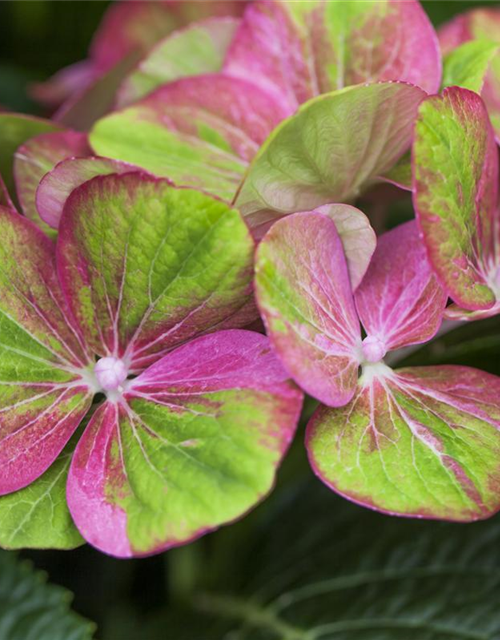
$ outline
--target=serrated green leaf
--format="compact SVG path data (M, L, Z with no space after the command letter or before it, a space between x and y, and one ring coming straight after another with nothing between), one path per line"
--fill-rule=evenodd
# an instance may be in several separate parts
M3 552L0 555L0 639L5 640L92 640L95 626L69 609L71 595L65 589L45 583L45 576L39 572L33 571L28 562L17 562L15 554Z
M272 519L268 512L254 533L251 552L241 560L240 571L248 577L230 594L221 585L221 592L204 594L195 599L195 604L212 618L226 619L229 627L225 632L206 636L213 640L362 640L497 640L500 632L500 522L498 518L468 526L393 519L361 509L308 482L275 493Z

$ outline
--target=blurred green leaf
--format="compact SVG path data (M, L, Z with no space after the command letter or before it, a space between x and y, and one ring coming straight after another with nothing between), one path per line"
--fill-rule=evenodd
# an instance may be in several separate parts
M62 588L46 583L44 574L34 571L29 562L18 562L14 553L0 552L0 639L5 640L89 640L93 637L94 625L70 610L71 594Z
M203 594L196 603L210 615L232 618L231 631L224 635L214 636L214 640L469 640L497 640L500 629L500 518L465 526L461 525L395 519L360 509L336 496L316 483L308 482L289 491L274 515L272 530L263 529L254 541L246 568L247 583L238 594L224 595L223 584L220 593ZM302 522L301 533L297 534L297 524Z

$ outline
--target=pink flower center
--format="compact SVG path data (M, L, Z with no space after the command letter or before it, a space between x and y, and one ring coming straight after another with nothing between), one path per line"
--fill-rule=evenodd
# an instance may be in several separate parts
M375 363L381 361L387 353L387 350L384 343L378 338L374 336L367 336L362 342L362 350L363 356L367 362L371 363Z
M113 391L118 390L120 386L127 378L128 372L126 367L122 360L114 357L104 357L97 361L94 367L94 372L99 385L103 391Z

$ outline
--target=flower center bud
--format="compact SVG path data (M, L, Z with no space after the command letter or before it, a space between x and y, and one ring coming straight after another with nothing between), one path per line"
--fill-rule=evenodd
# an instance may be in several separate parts
M118 389L127 378L128 373L125 365L122 360L114 357L104 357L97 361L94 367L94 372L99 385L102 390L109 391L114 391Z
M365 360L369 363L377 363L383 359L387 352L385 345L380 339L374 336L367 336L362 342L362 353Z

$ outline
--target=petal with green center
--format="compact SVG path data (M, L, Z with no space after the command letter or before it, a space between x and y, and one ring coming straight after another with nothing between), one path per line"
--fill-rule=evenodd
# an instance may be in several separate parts
M287 115L271 97L247 80L234 79L218 74L211 74L192 78L186 78L162 87L134 105L112 114L98 122L90 133L90 143L97 154L137 165L156 175L169 178L179 185L185 185L203 189L227 200L232 200L250 161L273 128Z
M68 481L68 503L75 522L87 541L109 554L122 557L155 553L192 540L244 514L272 489L276 470L292 439L301 410L302 394L287 379L287 375L273 354L265 337L248 331L226 331L203 337L177 349L155 364L134 380L119 404L106 403L96 412L74 455Z
M427 259L425 248L420 239L415 221L410 221L387 232L378 239L377 247L367 272L355 295L356 306L360 319L367 334L380 340L387 350L429 341L437 332L441 324L448 296L439 283Z
M309 422L307 433L307 446L311 463L318 477L335 491L353 501L370 508L397 515L468 522L489 517L500 509L500 467L498 463L500 449L500 378L477 370L458 366L438 366L404 369L394 372L387 370L384 376L367 378L350 404L340 409L320 408Z
M117 107L124 107L144 97L159 87L163 85L183 77L193 76L220 71L228 47L239 24L238 19L227 17L225 18L212 18L192 24L184 29L176 31L158 43L153 49L126 78L120 88L117 98Z
M355 391L359 365L360 327L354 304L346 261L342 244L333 221L324 214L310 212L295 214L275 224L260 244L257 253L255 286L258 305L273 347L294 380L312 396L331 406L340 406L350 401Z
M416 214L432 266L454 302L469 310L491 309L495 302L495 294L490 287L496 284L498 232L498 154L493 132L484 103L478 94L465 89L452 87L444 90L442 95L429 97L421 105L415 131L413 150L413 195Z
M39 226L42 230L52 232L40 217L35 201L37 188L42 178L62 160L69 157L87 155L90 150L87 143L87 139L84 134L71 131L62 131L42 134L28 140L17 149L15 153L13 170L17 194L23 213Z
M41 475L58 456L90 406L91 394L77 371L90 363L57 281L53 243L27 219L4 208L0 208L0 316L0 494L5 494L25 487Z
M380 83L369 85L358 85L318 97L303 105L296 114L277 127L268 138L253 161L236 200L237 205L253 228L268 211L284 214L309 210L330 202L346 202L356 198L368 187L380 181L380 176L389 171L410 146L414 123L419 105L425 95L420 88L401 83Z
M264 0L249 4L228 54L224 69L229 74L244 78L249 78L287 103L292 112L302 103L320 94L360 83L382 81L403 81L414 84L431 93L437 90L440 82L441 62L436 34L420 4L414 0L378 0L370 2L354 2L350 0L310 0L274 1Z
M194 189L173 187L168 181L137 173L96 177L73 191L66 203L59 229L58 252L59 276L73 312L89 345L101 356L113 355L124 359L133 372L140 371L178 344L216 328L246 305L251 298L252 268L254 245L247 228L238 212L223 202Z

